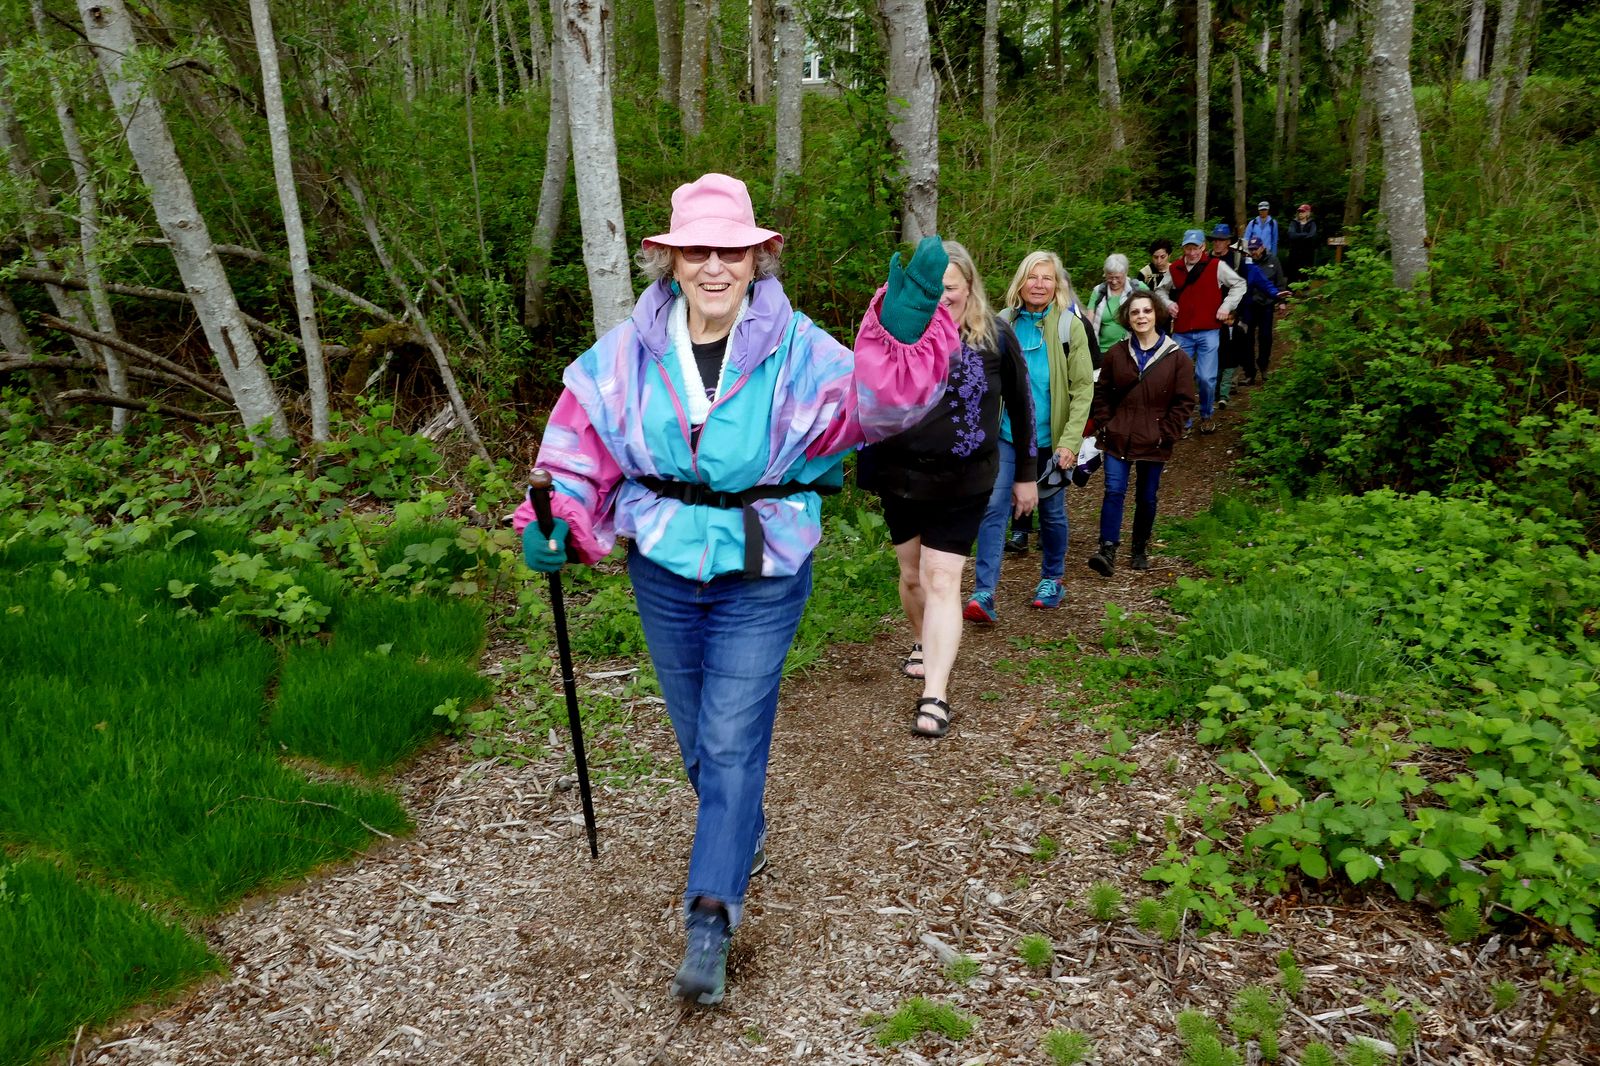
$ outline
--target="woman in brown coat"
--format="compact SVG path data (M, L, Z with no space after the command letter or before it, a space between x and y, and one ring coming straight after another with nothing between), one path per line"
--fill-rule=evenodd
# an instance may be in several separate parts
M1101 511L1099 551L1087 560L1089 567L1106 576L1113 574L1130 474L1136 474L1137 491L1133 522L1132 569L1145 570L1149 568L1147 549L1156 514L1157 497L1162 470L1198 401L1193 361L1169 335L1170 319L1167 309L1148 292L1135 292L1119 307L1119 322L1130 334L1105 354L1094 392L1091 413L1104 454L1105 490Z

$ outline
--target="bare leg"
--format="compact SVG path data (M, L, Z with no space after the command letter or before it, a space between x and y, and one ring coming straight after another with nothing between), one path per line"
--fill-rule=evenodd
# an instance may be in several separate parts
M960 591L966 557L935 549L923 548L920 553L920 592L922 600L921 637L924 646L925 664L924 696L945 700L949 676L958 651L962 633L961 602Z
M921 570L923 554L920 537L894 546L899 569L899 595L903 610L910 624L913 641L919 643L923 642L923 625L925 605L925 596ZM918 667L910 666L908 670L915 671Z

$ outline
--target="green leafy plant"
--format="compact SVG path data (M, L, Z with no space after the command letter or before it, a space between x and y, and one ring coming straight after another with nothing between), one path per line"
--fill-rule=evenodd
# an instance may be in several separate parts
M1326 1044L1319 1042L1315 1042L1306 1046L1301 1055L1300 1066L1340 1066L1333 1050Z
M1286 948L1276 956L1276 961L1282 986L1286 995L1292 1000L1298 1000L1305 989L1305 974L1298 964L1292 950Z
M1229 1018L1229 1027L1240 1040L1255 1040L1263 1060L1274 1063L1279 1057L1279 1031L1285 1010L1269 988L1259 985L1249 985L1238 991Z
M1142 897L1137 903L1134 914L1135 925L1141 930L1147 932L1157 928L1161 918L1162 906L1158 900L1150 897Z
M947 980L957 985L965 986L981 974L981 962L971 956L960 955L948 962L944 969L944 974Z
M1085 898L1085 907L1091 918L1097 921L1108 921L1114 919L1121 909L1123 901L1123 893L1114 883L1104 881L1093 884Z
M1516 1004L1520 994L1516 984L1509 980L1497 980L1490 983L1492 1010L1496 1013L1502 1013L1508 1010Z
M1043 1047L1053 1066L1076 1066L1090 1057L1093 1053L1093 1042L1084 1034L1077 1030L1055 1030L1047 1034L1043 1042Z
M1018 954L1026 966L1037 969L1049 966L1054 958L1053 946L1047 937L1036 934L1030 934L1022 938L1018 943Z
M1059 850L1059 843L1047 835L1041 834L1037 841L1032 857L1036 862L1049 862L1055 858Z

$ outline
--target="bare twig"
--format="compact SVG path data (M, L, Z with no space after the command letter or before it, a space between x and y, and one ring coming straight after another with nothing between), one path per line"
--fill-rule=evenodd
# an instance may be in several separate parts
M249 800L276 803L287 806L302 805L323 808L343 814L355 821L368 831L387 840L395 840L394 836L375 827L337 805L311 800L301 797L294 800L285 800L276 798L251 795L239 795L226 802ZM213 815L228 804L224 803L207 811L208 815Z
M48 314L40 315L40 321L47 326L106 346L142 363L159 368L204 393L229 404L233 404L233 398L226 386L215 383L173 361L111 335L88 329Z
M385 322L393 324L401 322L401 318L361 296L313 272L310 276L313 285L348 302L352 305ZM287 270L287 264L262 252L239 245L227 244L216 244L215 249L218 253Z
M59 403L88 403L105 406L118 407L134 411L146 411L199 423L215 423L223 420L222 416L200 412L196 412L150 400L117 396L87 389L61 391L56 398Z

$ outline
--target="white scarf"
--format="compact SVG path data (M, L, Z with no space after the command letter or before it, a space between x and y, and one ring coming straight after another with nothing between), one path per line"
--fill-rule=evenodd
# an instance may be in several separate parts
M678 361L681 376L687 392L687 413L690 424L697 426L703 424L714 401L720 399L729 376L732 337L749 308L748 291L741 303L728 336L729 344L724 354L722 369L714 397L709 399L694 355L687 322L688 300L681 295L676 298L669 313L669 337Z

